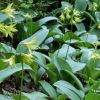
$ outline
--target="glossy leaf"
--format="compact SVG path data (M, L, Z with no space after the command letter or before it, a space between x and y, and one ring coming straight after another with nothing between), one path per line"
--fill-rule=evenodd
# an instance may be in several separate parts
M62 91L62 93L66 95L72 100L83 100L83 98L81 92L78 92L80 91L75 88L69 83L65 81L61 80L59 82L58 80L55 84L54 82L54 86L55 86Z
M40 26L44 24L45 24L50 21L54 20L59 21L56 17L50 16L48 17L44 17L46 18L41 19L37 22L39 26L40 24Z
M47 100L46 97L48 96L40 92L25 93L23 92L22 94L28 98L28 99L33 100L38 100L36 99L41 100Z
M57 94L55 90L48 82L44 81L39 81L39 82L42 86L44 90L48 93L49 96L55 100L57 100Z
M1 75L0 80L0 84L2 82L8 77L17 72L22 70L22 64L20 63L15 65L9 66L7 66L9 67L0 71L0 77ZM23 66L24 71L25 70L32 70L31 67L25 64Z

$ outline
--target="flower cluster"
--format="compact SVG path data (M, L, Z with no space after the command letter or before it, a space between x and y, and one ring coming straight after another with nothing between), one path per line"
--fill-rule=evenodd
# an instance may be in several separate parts
M63 21L65 23L71 23L69 24L74 25L81 21L81 18L80 13L77 9L73 9L68 7L67 8L66 7L60 16L61 21Z
M2 23L0 23L0 32L4 34L6 38L7 36L8 38L8 34L11 38L13 36L13 32L17 32L17 29L15 28L15 24L9 25L5 25Z
M90 11L97 11L98 6L97 3L93 2L93 3L89 8Z
M0 11L1 12L5 14L10 17L14 18L14 16L12 16L18 12L16 11L15 10L12 6L14 4L12 3L10 4L4 9Z
M26 54L22 53L21 56L22 59L24 63L29 64L27 65L31 65L33 61L35 58L32 54Z

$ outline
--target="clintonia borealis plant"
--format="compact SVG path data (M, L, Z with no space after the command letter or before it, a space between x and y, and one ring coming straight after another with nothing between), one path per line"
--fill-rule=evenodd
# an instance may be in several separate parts
M32 5L33 1L30 1L29 8L26 13L25 7L21 8L17 8L16 5L24 4L29 4L22 0L17 1L12 3L5 6L5 3L0 10L0 100L99 100L100 98L100 41L100 7L99 9L100 4L100 0L75 0L57 1L56 3L50 0L47 6L52 8L54 4L57 8L56 11L58 8L62 11L53 16L49 16L39 19L39 17L35 17L35 20L32 15L34 11L32 9ZM60 5L56 5L58 1ZM41 5L37 5L41 7ZM44 12L47 13L48 11Z

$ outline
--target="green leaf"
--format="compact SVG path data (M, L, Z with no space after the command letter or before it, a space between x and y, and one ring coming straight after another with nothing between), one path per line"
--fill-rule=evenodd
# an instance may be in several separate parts
M62 93L69 97L71 100L83 100L83 96L82 96L81 92L74 87L72 86L73 85L65 81L61 80L59 82L58 80L55 84L54 82L54 86L55 86L62 91Z
M10 97L5 96L1 94L0 94L0 100L14 100Z
M59 95L57 100L66 100L66 96L64 95Z
M9 17L4 14L0 13L0 22L6 21L5 20Z
M72 39L80 40L80 39L76 34L69 32L67 33L63 36L63 39L66 41Z
M12 20L16 23L19 23L23 21L24 21L24 17L20 15L14 15L15 18Z
M79 48L83 47L90 48L94 48L94 45L92 43L83 41L74 41L76 42L72 42L72 44L78 46Z
M22 94L28 98L30 99L28 100L47 100L46 97L48 96L40 92L25 93L23 91Z
M82 50L81 48L82 53L81 60L82 63L86 63L89 62L90 58L91 60L91 54L93 53L92 49L83 48Z
M21 94L21 98L20 96L20 94L16 94L18 95L14 95L13 100L19 100L19 97L22 99L20 100L29 100L27 97L22 94Z
M28 42L29 42L33 40L35 37L37 40L36 45L40 45L46 38L48 34L49 30L45 27L44 28L38 31L30 37L22 41L18 44L17 49L16 51L21 53L22 52L27 52L27 48L21 44Z
M100 12L95 12L96 21L99 22L100 22Z
M58 76L57 73L53 72L52 69L51 69L47 67L46 70L50 79L51 83L52 83L56 82L58 77L56 76ZM51 65L51 67L52 67L52 66Z
M64 72L70 76L71 76L72 80L74 80L79 88L83 91L84 91L84 88L80 80L71 72L67 70L62 70L62 74L66 75L64 73ZM64 77L65 77L65 76L64 75Z
M88 33L87 33L83 35L79 38L83 41L90 42L90 43L94 43L98 42L98 39L96 35L92 35Z
M37 43L35 44L39 45L44 41L48 34L49 30L45 27L44 28L38 31L33 35L27 39L23 40L20 44L22 43L31 41L34 37L35 38L37 39Z
M0 52L9 53L16 53L16 50L14 48L7 45L3 43L0 43Z
M57 94L55 90L50 84L45 81L39 81L39 82L42 86L45 91L49 94L49 96L55 100L57 100Z
M37 22L39 26L40 24L40 26L44 24L45 24L50 21L54 20L59 21L59 19L55 17L51 16L47 17L41 19Z
M0 58L0 70L2 70L6 68L7 66L7 64L2 60L4 59Z
M67 51L68 53L69 54L76 51L73 47L66 45L68 44L63 44L62 48L57 50L57 52L56 50L54 54L58 56L59 57L66 57ZM69 47L69 51L68 49Z
M11 66L7 66L9 67L5 69L0 71L0 77L1 75L0 79L0 83L4 81L6 78L19 71L22 71L22 64L20 62L19 64L13 65ZM32 70L31 67L25 64L23 64L23 69L26 70Z
M58 57L54 57L53 61L59 73L61 70L67 70L72 71L72 70L69 64L62 58Z
M77 23L76 26L77 29L80 33L79 33L76 35L80 35L81 32L82 33L86 32L86 31L85 27L83 23Z
M33 55L38 58L37 59L37 60L42 63L45 64L46 62L46 60L43 54L39 52L35 51L33 51L32 54ZM49 59L48 57L47 61Z
M90 91L95 91L96 93L100 93L100 80L94 82L94 84L91 86L91 90ZM100 74L99 75L100 76ZM99 70L100 71L100 70ZM100 72L99 73L100 73Z
M72 6L69 2L63 1L61 2L62 8L63 9L66 7L72 7Z
M26 34L30 34L29 33L32 35L33 34L40 29L42 28L35 23L33 22L27 22L24 27Z
M69 65L71 66L72 70L74 73L81 70L85 67L86 64L85 63L77 62L74 61L70 59L69 59L67 60L66 60Z
M85 100L100 100L100 94L94 93L89 93L85 96Z
M87 7L87 1L85 0L75 0L75 8L79 10L80 11L85 11Z

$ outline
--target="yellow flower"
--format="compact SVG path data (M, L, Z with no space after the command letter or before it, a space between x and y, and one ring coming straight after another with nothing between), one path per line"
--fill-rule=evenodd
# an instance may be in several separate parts
M68 7L67 8L66 7L60 17L60 19L66 23L67 21L68 25L70 23L72 25L74 25L81 21L80 14L80 13L77 9L73 9Z
M9 16L10 17L14 18L13 14L16 14L18 12L16 11L15 10L12 6L14 4L12 3L10 4L4 9L0 11L1 12Z
M4 62L10 65L14 65L15 63L15 56L13 55L8 59L4 60Z
M60 18L63 22L65 19L64 14L61 14L60 17Z
M76 16L80 16L80 12L76 9L73 10L73 15Z
M71 8L67 7L64 9L66 13L70 13L71 12Z
M77 23L81 21L80 17L75 17L75 22Z
M98 6L94 1L93 3L89 8L90 11L96 11L98 7Z
M22 44L28 48L30 53L31 53L31 50L35 50L39 48L38 44L37 46L36 43L37 39L36 38L32 38L34 39L29 42L24 43Z
M91 57L93 59L100 59L100 54L96 53L93 53Z
M2 23L0 23L0 32L4 34L6 38L7 36L8 38L8 34L11 38L13 36L13 32L17 32L17 29L15 28L15 24L9 25L5 25Z
M97 28L100 29L100 24L98 24Z
M71 17L70 14L66 13L66 17L68 20L72 18Z
M72 18L70 21L71 26L72 25L75 25L76 23L76 21Z
M21 57L23 61L23 63L29 64L30 65L33 61L33 60L36 58L31 55L33 54L26 54L22 53L21 56Z
M23 16L27 19L32 19L32 17L33 16L29 15L29 13L28 13Z

